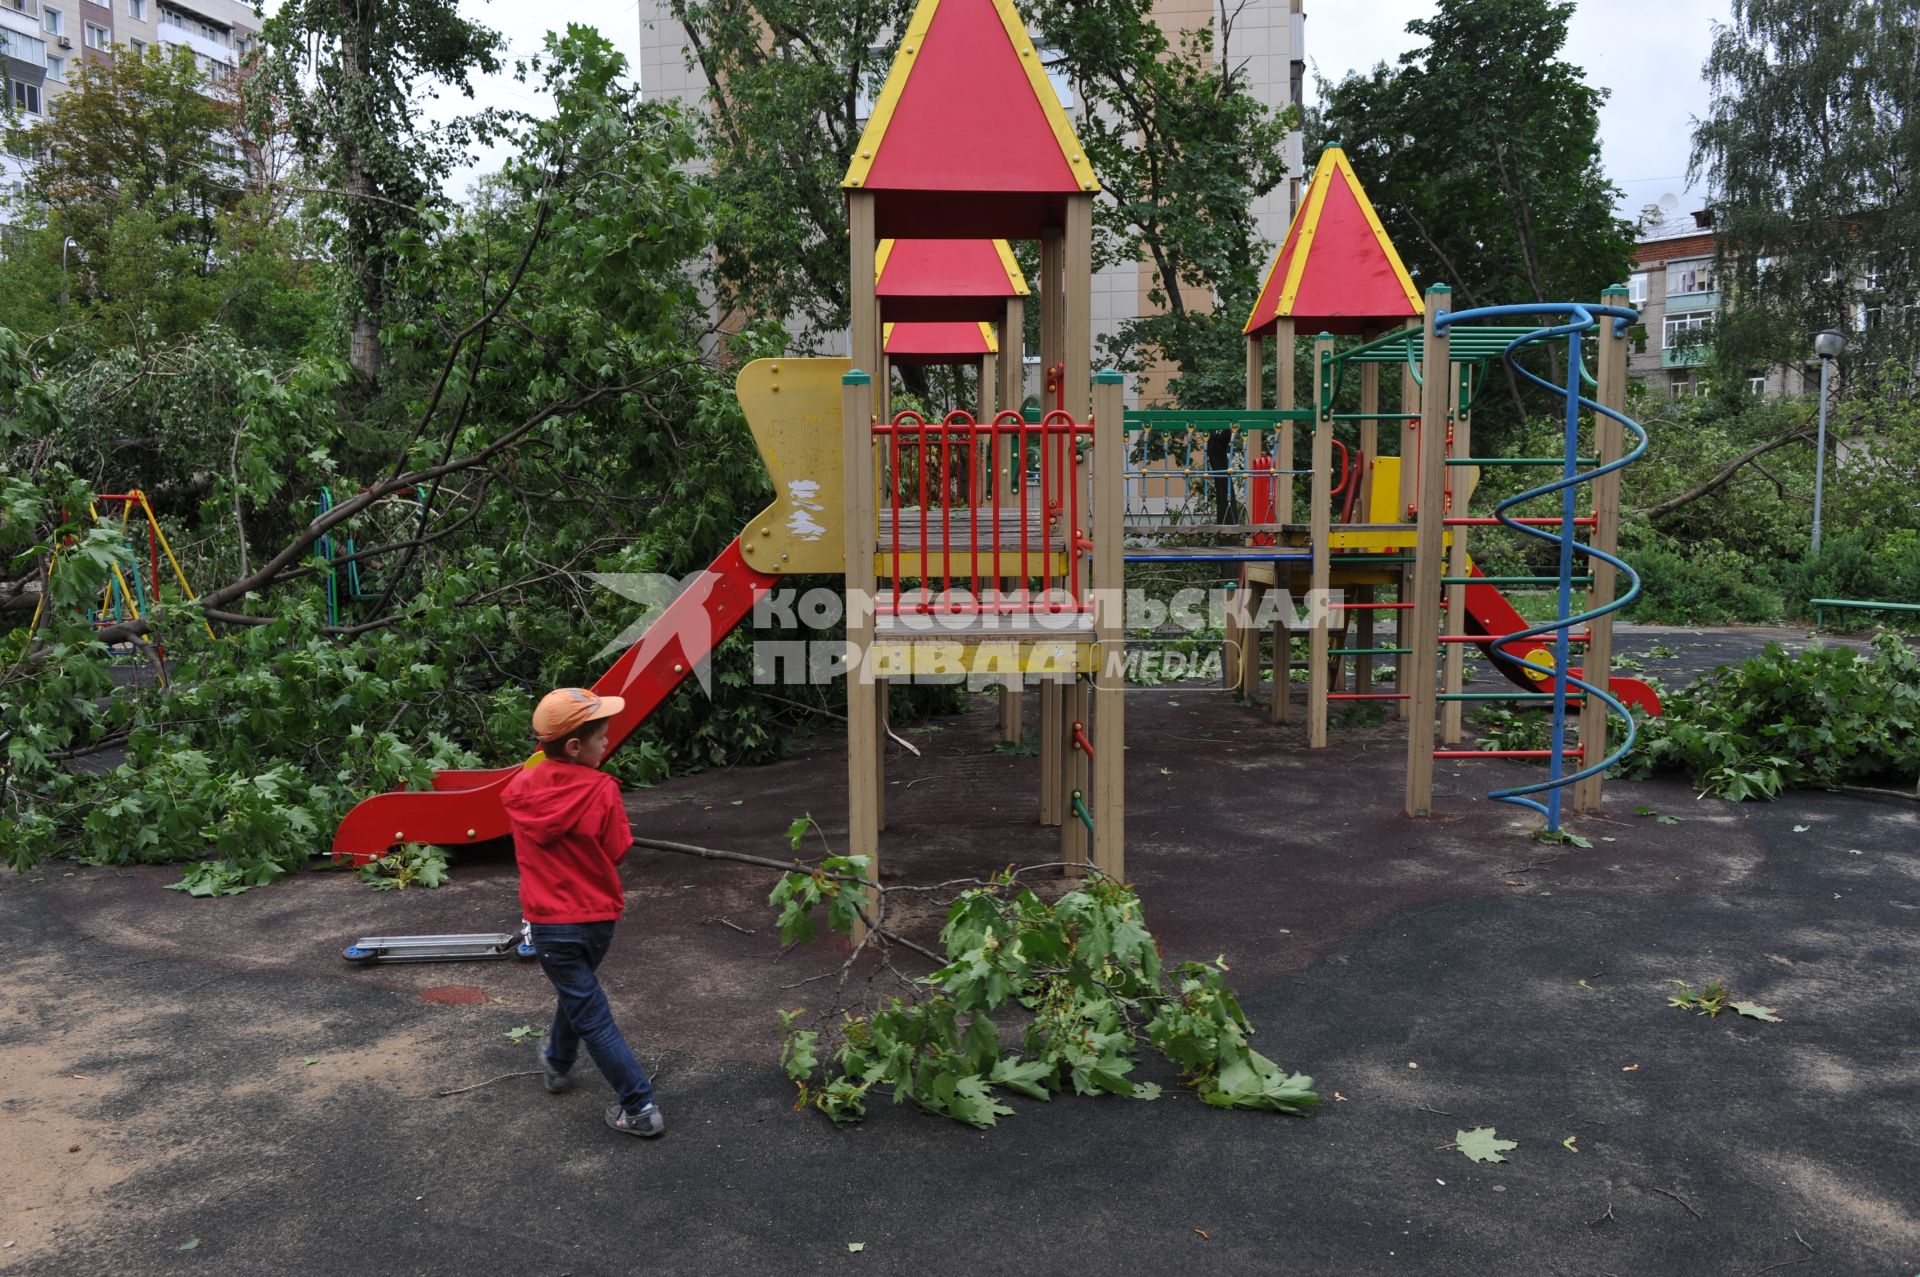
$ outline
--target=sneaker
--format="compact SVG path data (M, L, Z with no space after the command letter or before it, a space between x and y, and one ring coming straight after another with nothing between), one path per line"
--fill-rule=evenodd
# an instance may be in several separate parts
M606 1110L605 1123L614 1130L650 1139L658 1137L664 1133L664 1120L656 1104L650 1103L638 1113L627 1113L617 1101Z
M573 1083L568 1074L555 1069L549 1061L542 1057L544 1073L544 1084L547 1091L553 1094L558 1094L571 1090Z

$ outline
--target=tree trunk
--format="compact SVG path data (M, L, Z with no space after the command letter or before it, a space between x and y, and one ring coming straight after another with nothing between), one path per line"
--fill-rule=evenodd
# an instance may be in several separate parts
M366 0L337 0L342 29L341 68L342 85L341 108L347 118L337 135L348 234L345 238L348 271L356 293L349 342L350 366L369 382L377 378L385 362L378 336L384 291L378 268L373 261L373 213L376 191L366 168L361 140L374 125L365 108L375 6Z

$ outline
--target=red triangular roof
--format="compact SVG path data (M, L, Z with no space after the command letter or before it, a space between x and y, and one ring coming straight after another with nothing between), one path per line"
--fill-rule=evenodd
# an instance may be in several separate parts
M1002 241L982 239L887 239L880 241L876 254L876 294L880 297L979 297L1002 298L1028 295L1029 290L1009 247Z
M1054 196L1098 192L1096 178L1045 74L1039 54L1010 0L920 0L843 182L844 188L897 193L959 192Z
M989 324L977 322L901 322L885 326L885 351L888 356L904 362L935 362L972 360L986 354L997 353L997 341Z
M1299 331L1349 334L1396 325L1423 313L1419 294L1341 148L1331 147L1324 151L1244 329L1248 333L1268 333L1279 318L1292 317Z

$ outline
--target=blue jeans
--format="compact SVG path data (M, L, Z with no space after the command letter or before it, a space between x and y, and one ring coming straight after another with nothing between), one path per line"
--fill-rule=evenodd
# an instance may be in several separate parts
M628 1113L638 1113L654 1100L654 1086L613 1019L609 999L594 974L613 941L614 921L572 924L529 924L540 964L558 994L558 1003L544 1050L547 1065L563 1074L571 1070L582 1042Z

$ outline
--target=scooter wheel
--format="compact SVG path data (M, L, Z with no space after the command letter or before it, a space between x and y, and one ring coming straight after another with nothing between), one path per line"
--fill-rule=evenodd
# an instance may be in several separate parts
M529 943L522 942L516 946L515 955L519 960L526 961L537 959L538 954L537 947Z
M349 945L343 951L343 957L347 962L357 964L368 964L374 962L378 956L378 950L357 945Z

